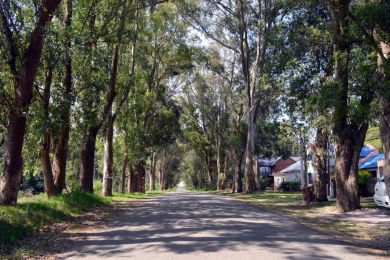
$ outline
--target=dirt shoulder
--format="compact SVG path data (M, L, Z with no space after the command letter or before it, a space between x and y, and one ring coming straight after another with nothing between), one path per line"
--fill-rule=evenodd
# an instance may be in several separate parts
M385 254L390 256L390 210L378 207L370 200L362 200L362 209L347 213L341 213L337 212L335 202L313 203L309 206L304 205L301 194L297 193L275 192L266 191L253 194L232 194L228 192L220 192L214 193L242 201L251 203L264 209L279 214L286 215L298 222L332 236L338 239L352 244L359 247L371 249L382 250Z

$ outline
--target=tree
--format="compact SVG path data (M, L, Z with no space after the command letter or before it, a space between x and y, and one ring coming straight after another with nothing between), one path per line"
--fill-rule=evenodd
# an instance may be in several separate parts
M350 73L352 46L351 31L349 14L351 1L337 1L327 0L326 3L330 15L332 26L332 37L335 79L332 88L335 94L333 106L334 110L333 115L333 131L335 147L336 171L336 180L337 206L338 210L343 212L355 210L360 207L360 199L358 187L358 164L360 151L363 145L368 127L368 122L367 117L373 97L373 90L367 82L367 78L363 78L364 81L360 84L361 88L357 90L360 100L355 100L351 103L351 92L354 90L350 83ZM351 105L356 107L351 116ZM354 115L354 111L359 116Z
M32 97L32 93L33 85L41 56L45 35L45 29L47 25L51 20L54 13L60 4L61 0L43 0L38 11L38 18L30 34L27 46L24 51L19 48L15 38L17 33L13 27L15 16L12 15L12 11L9 1L0 1L1 31L6 39L8 52L8 66L14 82L14 94L13 103L8 116L7 139L6 157L3 175L0 181L0 204L16 204L20 181L22 174L22 158L21 158L26 125L26 116Z
M259 103L267 97L260 89L269 87L270 84L266 69L269 59L268 53L270 46L272 32L281 7L279 2L264 0L254 1L239 0L235 1L221 1L215 2L201 1L198 8L192 9L188 4L182 8L188 11L183 11L193 22L195 28L202 32L209 38L217 42L222 46L235 52L238 56L240 62L243 84L245 89L246 105L247 136L245 156L245 177L246 183L245 188L248 193L252 192L256 190L256 185L253 167L253 158L255 147L256 124L259 107Z

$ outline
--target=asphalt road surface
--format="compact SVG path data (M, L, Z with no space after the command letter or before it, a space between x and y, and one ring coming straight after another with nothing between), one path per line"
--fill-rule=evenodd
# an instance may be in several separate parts
M65 254L60 258L73 259L156 259L227 259L231 260L236 259L242 260L253 259L342 259L385 259L380 256L355 247L350 246L295 222L288 218L264 211L256 206L212 194L187 192L180 188L178 192L172 193L147 200L133 207L127 212L94 232L80 232L74 251Z

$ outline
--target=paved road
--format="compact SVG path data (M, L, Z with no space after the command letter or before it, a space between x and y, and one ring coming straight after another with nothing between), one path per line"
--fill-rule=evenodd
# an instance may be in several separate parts
M361 249L349 246L294 222L287 218L264 211L255 206L240 202L231 199L209 194L179 191L145 201L103 228L92 233L80 233L80 240L76 242L79 248L72 252L66 254L66 258L73 259L121 259L201 259L237 259L241 260L252 259L363 259L382 259L381 257L370 254Z

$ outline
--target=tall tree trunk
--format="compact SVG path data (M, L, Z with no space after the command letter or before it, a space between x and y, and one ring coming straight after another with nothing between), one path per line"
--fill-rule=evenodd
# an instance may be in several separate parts
M384 66L389 63L390 51L390 44L382 42L380 45L383 56L378 55L378 69L382 76L382 88L385 92L381 94L379 99L380 109L380 131L381 139L383 144L384 152L384 158L385 162L383 171L384 175L385 184L387 188L388 193L390 196L390 92L388 84L390 77L386 72Z
M243 156L242 153L237 161L236 170L237 173L236 178L236 186L237 184L236 191L237 193L241 193L243 192L242 173L242 164Z
M228 169L227 160L227 155L225 155L224 162L224 166L223 175L220 185L219 189L221 190L225 190L226 189L227 173L227 167Z
M245 155L245 192L247 193L251 193L257 190L255 178L255 174L253 168L254 143L256 127L255 122L255 112L254 110L250 110L248 116L248 124L247 141Z
M42 170L44 178L44 184L46 193L49 198L56 195L60 192L55 185L51 166L50 153L50 129L46 129L43 135L42 144L40 152L40 158ZM49 121L49 107L50 101L51 87L53 75L53 68L49 63L47 70L44 90L42 103L42 107L44 111L45 120Z
M4 171L0 181L0 204L8 205L16 203L22 175L22 153L26 124L26 117L32 98L32 89L41 55L45 36L45 29L47 25L52 19L52 15L58 7L60 0L44 0L38 12L38 20L29 38L28 46L25 51L20 57L23 57L19 63L18 49L13 37L12 26L8 23L8 19L2 8L0 8L0 25L8 44L8 50L10 54L9 61L10 70L14 78L14 103L8 116L8 123L6 135L6 148L4 164Z
M104 159L103 182L102 195L105 196L112 196L113 173L113 128L114 120L112 116L110 111L107 119L107 123L105 131L104 142Z
M149 189L150 191L154 191L155 189L155 181L156 175L155 177L156 169L156 154L154 151L152 154L151 162L150 181L150 185Z
M220 189L222 180L221 172L222 174L221 167L221 141L219 137L217 137L216 145L217 147L216 151L217 155L216 161L217 167L217 185L218 189Z
M145 169L145 165L144 161L141 161L136 165L135 170L137 177L136 176L137 181L136 186L137 187L136 190L138 192L145 193L145 177L146 173Z
M210 188L214 189L215 187L217 178L214 176L211 164L211 152L209 151L207 151L205 155L205 165L207 172L208 180Z
M349 55L351 43L348 38L349 19L348 16L350 1L344 1L336 5L334 1L327 0L326 2L331 18L333 29L333 52L335 54L335 78L336 82L335 89L335 101L333 121L334 121L333 132L335 145L336 173L336 193L337 207L338 211L343 212L351 211L360 208L360 199L358 185L358 164L360 151L364 143L365 137L368 127L368 123L364 123L359 126L350 120L348 108L349 96ZM372 98L367 91L360 101L366 104L371 103Z
M72 2L74 0L66 0L64 7L64 21L63 19L65 34L65 44L64 42L65 50L65 68L64 75L65 75L63 83L65 100L66 100L66 105L64 108L63 122L60 126L59 136L54 141L55 146L54 149L53 161L52 170L54 177L54 181L60 193L66 188L66 167L68 155L68 147L70 127L70 113L72 98L71 96L73 83L72 74L71 40L71 35L70 35L72 20L73 7Z
M335 130L335 151L336 163L335 167L336 171L336 187L337 209L342 212L352 211L356 209L360 208L360 198L358 186L358 165L360 152L363 145L366 133L368 128L368 124L364 124L360 129L354 130L350 128L344 129L344 133L336 132Z
M126 147L126 152L124 160L122 169L121 182L120 191L121 193L125 193L125 189L126 175L127 168L129 160L129 156L128 154L127 149Z
M131 163L129 166L129 175L127 185L127 189L128 193L134 192L133 189L134 175L133 166Z
M40 153L40 158L42 170L44 178L44 184L46 193L49 198L53 196L59 195L59 191L55 185L51 166L50 157L50 135L49 133L45 133L43 137L41 150Z
M327 186L329 183L329 174L327 168L327 164L328 157L327 159L328 141L328 130L318 127L315 141L314 162L315 166L317 170L317 173L314 180L314 193L315 201L320 202L327 201Z
M93 193L93 183L95 167L95 154L96 138L99 130L100 129L96 127L89 129L85 140L82 147L81 156L80 179L81 191L86 192Z

